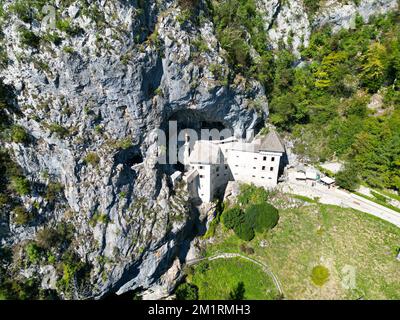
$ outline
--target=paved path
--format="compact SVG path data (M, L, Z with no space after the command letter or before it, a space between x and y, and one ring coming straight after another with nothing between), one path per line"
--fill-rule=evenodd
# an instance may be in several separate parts
M209 257L201 258L190 260L189 260L185 263L188 265L193 265L205 260L211 261L220 259L224 259L241 258L245 260L249 261L261 267L264 271L266 273L271 277L274 283L280 294L281 295L283 296L283 292L281 283L277 277L270 269L265 263L259 261L243 255L236 253L222 253Z
M391 223L400 228L400 213L352 193L336 188L329 189L325 186L318 184L314 187L304 182L297 182L291 181L283 184L281 189L285 192L296 194L312 198L317 197L321 203L335 205L343 207L349 207L375 216Z

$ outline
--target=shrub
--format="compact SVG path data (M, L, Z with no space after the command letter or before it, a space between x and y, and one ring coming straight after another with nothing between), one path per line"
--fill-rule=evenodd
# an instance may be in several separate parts
M28 244L27 245L25 249L25 250L27 254L28 260L31 264L36 264L40 261L41 257L41 251L39 246L32 242Z
M49 125L48 126L48 130L49 128L50 132L55 134L60 138L64 138L69 134L69 130L65 128L58 124L54 123L53 123Z
M237 225L241 224L243 220L243 214L242 210L238 207L233 207L223 212L222 217L223 224L229 229L232 229Z
M256 187L255 185L243 184L240 187L240 193L238 197L238 202L242 205L244 205L262 203L266 202L268 200L269 194L264 188Z
M32 13L31 8L28 2L23 0L17 0L9 6L9 12L12 13L16 14L19 19L26 23L31 23L32 21Z
M208 269L209 271L209 263L207 262L201 262L201 264L200 262L196 268L196 271L202 274L204 274Z
M16 225L26 225L30 222L32 221L33 217L23 206L17 206L13 211L13 219Z
M315 285L319 286L323 286L329 279L330 274L328 269L326 267L322 266L317 266L313 268L311 276L312 281Z
M255 250L253 248L249 247L244 244L241 244L240 246L240 250L245 253L249 255L253 255L255 252Z
M86 156L84 160L85 163L94 166L98 165L100 161L100 157L95 153L93 152L89 152Z
M230 292L228 296L228 300L233 300L235 301L244 300L245 296L244 297L245 291L245 287L243 282L239 282L237 286Z
M234 227L235 234L241 239L245 241L250 241L255 238L255 233L253 228L246 220L245 223L239 224Z
M47 227L37 232L37 242L40 247L45 249L49 249L56 246L63 240L62 238L62 234L61 234L55 229Z
M28 180L24 177L20 176L15 176L11 178L11 183L12 189L16 191L20 196L24 196L29 194L31 190L30 189L30 184Z
M344 169L336 174L336 181L337 185L345 189L350 191L354 191L358 188L359 184L359 178L354 168L346 167Z
M133 146L131 138L126 138L122 140L117 143L117 148L120 149L124 150L128 149Z
M16 143L28 143L30 139L29 140L29 135L25 129L24 127L17 125L13 125L11 129L11 140Z
M255 230L255 231L260 232L274 228L277 224L279 220L279 212L276 208L271 205L267 203L263 203L254 205L248 207L245 213L246 217Z
M105 224L106 223L110 222L110 220L107 214L103 214L99 212L95 212L89 222L92 227L94 227L99 223Z
M90 275L91 265L88 264L80 260L79 256L74 252L68 251L63 254L61 266L63 275L57 282L57 288L62 291L63 291L69 295L76 285L79 287L87 283L89 275Z
M65 46L64 48L63 46L63 50L65 53L72 54L75 52L74 48L69 46Z
M228 209L223 212L222 217L223 224L229 229L233 229L236 235L241 239L247 241L251 241L255 236L255 232L262 232L274 228L277 224L279 220L279 213L277 209L268 203L262 202L245 207L245 212L240 207L236 206ZM257 188L253 186L249 186L244 189L245 193L240 195L241 199L239 201L246 203L256 203L263 200L267 196L267 192L262 192L261 188Z
M197 286L188 283L184 283L180 285L179 285L176 290L175 293L177 301L178 300L197 300L198 298L198 290Z
M38 49L40 44L40 37L38 36L33 32L25 28L21 28L19 32L20 32L20 36L21 42L23 45L29 46L35 49Z
M48 184L45 196L45 199L50 202L53 202L58 198L62 196L62 193L64 188L62 184L58 182L52 182Z

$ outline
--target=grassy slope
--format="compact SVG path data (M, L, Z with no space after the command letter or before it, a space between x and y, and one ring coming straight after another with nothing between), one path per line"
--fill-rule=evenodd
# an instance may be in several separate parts
M396 251L400 244L400 230L385 222L355 210L317 204L294 209L281 210L281 219L277 227L270 234L259 235L249 244L255 249L256 253L253 257L268 264L281 281L286 299L356 299L360 298L369 299L400 299L400 262L396 261L395 256ZM242 242L234 235L219 226L216 235L217 241L208 247L207 254L211 255L216 252L240 252L239 246ZM329 282L321 288L314 286L311 281L311 271L315 265L325 265L331 274ZM347 290L343 288L341 277L343 277L342 268L347 265L356 267L356 290ZM267 248L261 248L259 244L261 240L266 240L268 244Z
M258 266L246 260L238 258L232 259L210 261L208 270L203 273L196 271L193 276L189 277L188 281L196 285L199 289L199 300L227 299L231 291L238 286L239 282L243 282L245 291L244 298L251 300L270 300L275 298L279 294L271 278Z

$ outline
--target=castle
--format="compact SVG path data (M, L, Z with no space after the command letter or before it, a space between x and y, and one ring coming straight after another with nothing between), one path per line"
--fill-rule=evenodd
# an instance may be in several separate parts
M264 137L255 139L250 143L232 137L228 139L216 141L210 141L200 140L195 142L191 151L187 140L186 144L185 157L184 163L186 171L184 177L191 195L199 198L204 202L211 202L219 193L223 193L229 181L236 181L244 183L251 183L257 186L264 187L268 189L273 188L278 184L278 179L284 165L283 158L285 154L285 147L278 135L275 131L272 131Z

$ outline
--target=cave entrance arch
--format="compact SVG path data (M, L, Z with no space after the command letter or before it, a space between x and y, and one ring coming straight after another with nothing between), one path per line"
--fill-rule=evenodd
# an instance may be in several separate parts
M215 132L221 132L225 130L225 135L222 137L218 135L213 139L209 137L209 140L222 139L226 139L233 135L233 128L225 122L214 118L209 115L205 111L197 110L186 109L176 111L168 117L168 123L164 126L167 139L167 156L169 161L169 155L170 142L168 138L170 135L169 128L169 124L171 121L175 121L177 126L177 130L178 134L183 130L188 129L192 129L197 133L198 139L202 139L201 138L202 129L211 130ZM178 162L177 164L171 164L168 171L173 172L177 170L183 172L185 168L182 163ZM178 141L177 150L178 150L184 145L185 141ZM225 129L229 130L230 134L228 135ZM193 143L195 141L190 141ZM170 163L168 160L167 163Z

